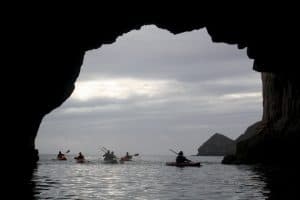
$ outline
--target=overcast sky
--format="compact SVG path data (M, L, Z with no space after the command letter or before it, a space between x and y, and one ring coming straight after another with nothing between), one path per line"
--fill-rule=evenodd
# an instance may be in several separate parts
M252 60L248 59L245 50L238 50L236 46L212 42L205 29L175 35L154 26L145 26L140 30L130 32L118 38L114 44L103 46L99 49L90 51L86 53L80 76L76 84L76 88L72 95L62 106L46 116L41 125L36 142L37 147L41 153L55 153L59 150L65 151L69 149L74 153L80 152L94 154L99 153L100 146L104 146L113 150L119 155L127 152L145 154L171 154L168 149L182 150L187 154L195 154L198 147L216 132L223 134L234 139L244 132L247 127L261 118L262 108L261 85L260 74L252 70Z

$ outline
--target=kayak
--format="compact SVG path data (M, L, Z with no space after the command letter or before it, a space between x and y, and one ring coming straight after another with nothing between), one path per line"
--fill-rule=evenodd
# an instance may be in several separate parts
M169 162L167 162L166 165L169 166L184 167L199 167L201 166L200 162L192 162L186 163L188 162L184 163Z
M120 159L122 161L132 161L132 156L125 156Z
M83 159L76 159L76 162L79 163L84 163L89 162L87 160Z
M75 159L77 163L85 163L89 161L85 160L85 158L80 158L76 157L73 159Z
M57 158L57 160L62 160L63 161L68 159L64 156L62 157Z
M104 160L104 164L118 164L118 161L116 160Z

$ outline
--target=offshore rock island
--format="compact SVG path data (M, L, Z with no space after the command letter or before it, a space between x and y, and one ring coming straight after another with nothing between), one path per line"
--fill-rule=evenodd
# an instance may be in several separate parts
M233 154L235 150L234 148L235 146L235 141L219 133L216 133L212 136L198 148L198 156L222 156L230 154Z

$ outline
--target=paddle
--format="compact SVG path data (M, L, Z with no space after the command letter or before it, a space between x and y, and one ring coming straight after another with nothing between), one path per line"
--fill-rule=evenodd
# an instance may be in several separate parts
M104 154L107 154L109 151L107 148L103 147L100 149L100 150L104 152Z
M171 149L169 149L170 151L177 155L179 154L175 151Z
M106 153L108 152L103 149L99 149L105 153Z
M106 154L107 153L110 151L106 148L104 147L102 147L101 150L102 151Z
M136 154L130 155L128 156L135 156L135 157L140 155L137 153Z
M108 149L104 147L101 148L104 149L106 151L108 151Z

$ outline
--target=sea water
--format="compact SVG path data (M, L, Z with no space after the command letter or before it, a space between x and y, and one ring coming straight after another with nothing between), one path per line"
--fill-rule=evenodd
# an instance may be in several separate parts
M34 193L36 199L97 199L110 200L119 199L126 200L139 199L160 200L169 199L167 200L218 199L222 200L229 199L265 199L269 192L263 177L253 169L253 166L239 165L225 165L221 164L222 157L188 157L194 161L201 161L202 167L189 167L181 168L164 165L168 161L174 161L175 156L152 156L140 155L131 161L120 164L104 164L101 160L100 156L86 156L88 163L76 163L72 155L68 155L68 161L61 161L55 160L55 155L40 155L40 159L37 169L34 173L32 182L34 183Z

